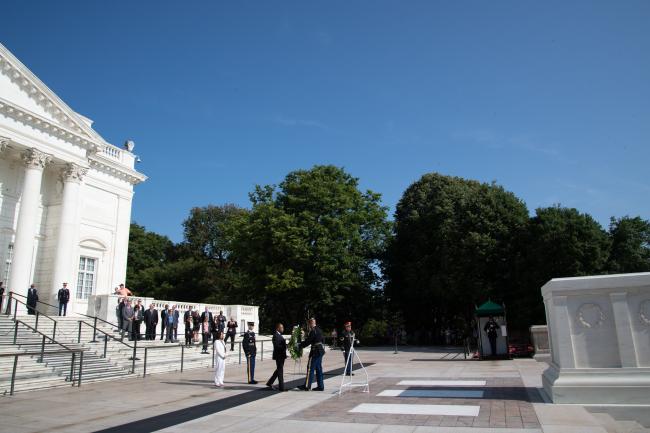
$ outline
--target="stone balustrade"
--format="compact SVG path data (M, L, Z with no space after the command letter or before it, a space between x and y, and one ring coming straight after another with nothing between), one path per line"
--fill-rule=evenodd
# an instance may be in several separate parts
M159 313L166 305L175 306L179 314L178 338L182 340L184 331L183 316L184 312L191 308L197 309L201 313L207 308L214 315L218 315L221 310L227 319L233 318L238 324L237 333L244 332L247 328L247 322L255 322L255 332L259 332L259 307L247 305L230 305L210 304L194 302L165 300L160 300L148 297L139 297L135 296L130 298L134 303L141 299L143 304L147 309L152 302ZM88 306L88 310L85 314L96 316L102 319L113 323L117 323L116 309L121 296L113 295L94 295L89 298ZM157 332L160 333L160 321Z

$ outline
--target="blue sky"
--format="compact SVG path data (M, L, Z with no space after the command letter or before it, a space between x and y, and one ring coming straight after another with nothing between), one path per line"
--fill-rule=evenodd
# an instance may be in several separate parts
M341 165L360 180L361 186L381 193L391 213L405 188L423 174L432 171L486 181L495 180L524 200L530 210L557 203L581 209L607 226L610 216L650 216L650 2L646 1L399 1L258 1L48 1L4 0L0 40L72 108L95 120L95 129L116 146L131 137L142 160L138 168L151 178L136 188L132 219L179 242L182 238L181 224L191 207L230 202L248 206L248 194L255 184L279 183L288 171L323 164Z

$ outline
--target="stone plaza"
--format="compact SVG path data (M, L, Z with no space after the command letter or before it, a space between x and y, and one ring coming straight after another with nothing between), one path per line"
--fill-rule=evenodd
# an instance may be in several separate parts
M226 366L226 389L218 390L213 387L211 368L85 385L80 388L71 387L17 394L13 398L4 397L0 409L2 431L15 432L164 432L198 431L209 432L438 432L476 433L485 432L519 433L554 432L571 433L642 432L650 423L647 407L612 407L552 404L542 392L542 373L547 365L531 359L488 361L465 360L463 354L453 349L437 348L407 348L395 354L392 349L363 349L358 351L371 379L368 394L356 388L339 395L343 363L340 351L330 351L324 356L325 392L306 392L295 389L284 393L269 391L262 384L271 374L275 364L269 359L258 363L256 376L261 385L247 385L245 366L236 364ZM285 378L294 386L304 381L304 372L294 370L294 362L289 359L285 365ZM362 375L357 368L355 377Z

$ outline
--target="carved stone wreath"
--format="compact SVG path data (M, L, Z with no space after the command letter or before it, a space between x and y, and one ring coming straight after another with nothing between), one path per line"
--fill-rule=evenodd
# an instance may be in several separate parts
M650 326L650 299L649 299L642 301L639 306L639 319L641 323L647 326Z
M576 318L578 323L585 328L596 328L602 325L606 319L605 315L603 311L599 305L594 303L585 303L578 309Z

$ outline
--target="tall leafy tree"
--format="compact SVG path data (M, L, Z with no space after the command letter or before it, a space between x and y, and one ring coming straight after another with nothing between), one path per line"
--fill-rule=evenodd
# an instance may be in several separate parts
M210 205L191 209L189 217L183 222L184 232L184 240L183 247L186 253L192 255L196 261L207 263L206 280L210 282L211 286L207 300L221 303L230 302L236 303L241 296L242 280L239 270L234 264L231 258L234 240L238 231L248 214L248 210L232 204L226 204L221 206Z
M403 312L407 327L421 337L419 341L435 340L440 330L460 317L469 320L476 304L490 297L500 301L516 287L516 272L519 261L517 243L529 216L525 204L514 195L493 183L489 184L432 173L425 175L408 187L397 206L395 214L395 236L388 249L385 262L385 273L388 280L386 295L393 309Z
M247 301L262 306L261 318L269 325L275 320L288 319L294 324L300 323L309 315L316 315L327 327L353 314L361 320L368 316L379 279L377 265L389 228L386 218L386 208L380 205L380 195L369 191L361 192L358 187L358 180L340 168L332 166L316 166L309 170L300 170L289 173L279 187L259 186L250 195L253 206L250 215L240 226L235 244L236 262L248 277Z
M619 219L612 218L610 222L609 233L611 244L610 254L608 262L608 271L617 273L638 272L650 271L650 221L637 217L624 217Z
M548 281L553 278L593 275L605 273L609 249L609 237L597 221L587 214L581 213L576 209L557 206L536 209L536 215L530 219L526 231L525 240L523 244L524 262L520 280L522 289L518 302L524 315L522 322L528 325L545 322L543 305L540 288Z
M127 268L126 283L135 293L145 296L153 295L156 291L157 287L152 276L153 270L159 269L166 264L174 253L174 244L168 237L148 231L142 226L136 223L132 223L130 227L129 238L129 246L127 260Z

